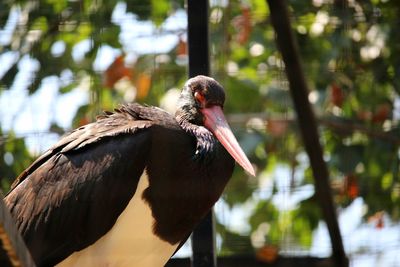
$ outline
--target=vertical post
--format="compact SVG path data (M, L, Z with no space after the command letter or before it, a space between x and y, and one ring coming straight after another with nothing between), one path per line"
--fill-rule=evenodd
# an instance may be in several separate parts
M188 26L188 45L189 67L189 77L193 77L197 75L210 75L209 52L209 45L208 22L208 0L187 0Z
M189 77L193 77L197 75L210 75L209 52L208 16L208 0L187 0L188 26L188 44L189 66ZM196 227L192 234L191 240L192 242L192 267L215 267L216 265L214 229L214 220L212 210L206 216L202 222Z
M199 225L195 229L192 234L191 240L192 242L192 255L191 262L192 267L216 267L215 243L214 232L214 219L212 211L210 211Z

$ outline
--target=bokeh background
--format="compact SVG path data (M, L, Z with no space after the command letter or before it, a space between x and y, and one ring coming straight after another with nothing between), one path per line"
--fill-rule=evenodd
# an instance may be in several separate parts
M39 155L71 129L90 122L104 110L111 110L120 104L133 101L159 106L173 113L176 99L187 76L187 19L184 1L150 0L36 0L0 1L0 181L3 192L7 191L13 179ZM321 0L303 1L289 0L292 27L298 41L310 90L309 97L317 117L324 154L330 173L330 179L345 247L351 266L400 267L400 127L400 2L395 0ZM267 262L273 262L277 256L306 256L327 257L331 255L331 245L314 192L313 178L298 129L281 57L275 43L275 36L270 20L268 7L265 0L210 0L210 53L213 77L223 84L227 92L225 112L232 127L242 146L257 170L257 177L250 177L237 167L224 195L215 208L217 224L217 255L252 255ZM189 243L176 256L183 257L191 255Z

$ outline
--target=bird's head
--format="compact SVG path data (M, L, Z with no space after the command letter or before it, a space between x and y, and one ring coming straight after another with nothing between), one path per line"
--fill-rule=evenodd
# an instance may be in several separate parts
M183 121L207 128L219 141L236 161L248 172L254 176L255 172L253 167L238 143L231 130L227 122L223 113L223 107L225 100L225 93L223 88L215 79L205 76L200 75L188 80L185 84L178 102L178 108L176 114L177 119L181 122Z

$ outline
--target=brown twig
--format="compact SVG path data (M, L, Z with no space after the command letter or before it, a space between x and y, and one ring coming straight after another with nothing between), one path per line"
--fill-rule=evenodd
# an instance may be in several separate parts
M317 125L315 117L308 99L308 95L309 89L306 83L304 72L301 63L300 55L297 43L291 29L289 12L286 1L282 0L267 0L270 9L271 21L276 33L277 43L282 55L283 60L285 64L285 69L289 83L290 90L294 104L295 109L298 115L299 126L302 136L305 148L309 157L314 179L316 195L321 208L324 219L326 223L331 240L332 246L333 259L338 267L348 267L348 261L344 249L343 244L332 196L329 180L329 173L325 163L317 129Z

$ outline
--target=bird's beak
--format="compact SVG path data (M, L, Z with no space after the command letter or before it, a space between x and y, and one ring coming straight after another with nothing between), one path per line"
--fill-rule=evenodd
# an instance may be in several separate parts
M255 177L255 171L253 167L245 154L238 143L229 126L226 120L221 107L214 105L207 108L202 108L201 111L205 118L204 123L205 127L210 130L225 148L236 161L249 173Z

